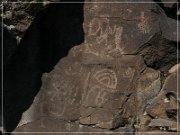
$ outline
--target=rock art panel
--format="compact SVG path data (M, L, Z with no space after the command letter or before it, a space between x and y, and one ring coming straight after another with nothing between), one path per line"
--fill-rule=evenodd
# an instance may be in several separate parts
M113 66L116 64L106 61L109 64L101 65L94 65L90 68L87 68L88 64L90 67L91 63L86 63L85 65L88 71L86 79L86 83L84 83L84 88L81 101L80 119L80 123L87 125L91 125L92 124L102 128L112 129L120 126L124 126L129 123L128 122L129 115L124 115L124 109L125 103L128 99L130 94L132 94L136 95L136 92L133 81L136 81L139 75L140 75L139 68L137 65L141 65L141 69L142 68L144 67L142 63L143 63L141 57L131 56L126 56L125 60L123 60L123 58L119 60L119 65ZM135 103L136 103L136 100L132 98L131 101ZM138 110L132 107L134 112ZM131 106L130 101L127 105ZM125 111L130 111L126 108L127 110ZM136 113L133 113L133 115L136 114Z
M87 49L89 53L93 53L94 55L103 56L111 55L110 56L118 57L124 54L132 54L136 52L138 48L149 40L156 33L160 31L159 26L159 20L158 15L149 11L156 9L157 11L155 4L140 3L143 8L135 8L140 6L139 4L115 3L105 3L99 4L97 3L85 4L85 9L89 10L89 14L85 18L85 23L84 28L87 35L86 41L87 43ZM95 43L92 41L96 41Z
M50 74L50 80L48 80L49 85L45 88L46 94L45 96L48 97L44 102L46 105L49 116L56 117L69 120L73 120L78 118L79 117L79 113L78 108L79 108L81 93L78 84L77 85L75 81L72 80L77 77L78 77L78 73L73 73L75 72L73 69L73 64L71 63L72 66L69 65L70 63L66 61L68 68L65 69L67 70L63 70L60 66L59 68L59 64L57 65L55 70L51 73ZM68 85L71 84L73 85Z
M89 3L84 6L85 16L84 24L85 35L85 39L84 43L71 49L67 57L61 59L50 73L45 73L42 78L43 82L41 89L36 98L19 125L15 131L35 131L44 132L48 131L61 132L75 132L112 131L113 135L117 131L134 131L133 126L134 122L139 124L145 128L138 131L148 131L155 119L170 119L174 125L177 115L174 115L177 110L175 108L177 99L167 95L171 90L175 91L175 85L177 77L174 68L169 73L163 85L160 71L147 67L142 56L136 52L139 48L150 40L155 33L160 32L159 25L159 16L155 11L157 7L153 4L141 4L141 9L138 4L132 4L128 3L124 4L107 4ZM33 116L26 120L28 114ZM149 49L146 53L152 53ZM163 86L161 90L161 85Z

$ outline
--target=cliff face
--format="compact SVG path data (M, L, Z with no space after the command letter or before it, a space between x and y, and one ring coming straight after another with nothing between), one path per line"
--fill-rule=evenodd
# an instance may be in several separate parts
M93 3L97 0L87 1L83 4L51 4L37 14L21 41L16 51L5 67L5 80L8 84L5 84L5 123L7 130L17 132L81 132L95 134L101 134L97 132L107 132L125 135L129 132L138 134L138 132L159 132L160 135L163 130L176 134L177 130L178 111L179 103L178 87L177 86L179 81L177 76L179 67L177 55L179 53L177 31L177 21L174 14L170 14L165 5L153 3L114 3ZM13 125L9 123L15 118L18 113L18 120L14 121ZM168 5L169 9L173 9L175 5ZM18 128L14 129L18 123ZM18 107L17 111L13 110Z

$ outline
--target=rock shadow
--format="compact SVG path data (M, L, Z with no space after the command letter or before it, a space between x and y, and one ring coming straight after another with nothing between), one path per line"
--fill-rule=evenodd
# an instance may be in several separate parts
M81 44L84 40L83 22L84 18L83 9L83 4L84 0L81 0L82 3L59 3L54 4L52 3L44 9L39 12L36 16L34 20L26 32L20 43L16 49L14 53L8 61L4 66L3 85L3 109L4 123L6 131L9 132L13 131L17 126L21 118L22 113L28 109L32 103L41 86L41 77L43 73L51 71L59 60L67 55L70 49L76 45Z

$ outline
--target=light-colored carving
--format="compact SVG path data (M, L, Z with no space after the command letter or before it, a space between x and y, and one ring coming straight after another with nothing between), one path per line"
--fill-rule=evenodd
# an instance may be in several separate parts
M115 43L119 48L120 43L121 45L121 40L123 31L123 27L118 27L116 28L115 39Z
M116 25L114 29L115 31L116 29L115 36L115 48L109 51L109 53L112 53L117 51L121 53L122 55L124 48L121 47L121 43L123 31L123 27L120 27L120 26L116 28Z
M104 103L106 103L108 99L107 95L108 96L111 92L112 93L116 90L117 84L117 77L115 71L114 71L111 69L103 68L105 69L95 69L89 73L88 72L87 77L85 80L84 90L82 96L82 102L81 102L83 106L96 107L102 107Z
M149 25L149 19L145 17L144 12L141 12L140 21L141 22L137 24L139 25L137 25L140 31L144 34L150 33L151 29L151 27Z
M114 52L117 52L121 54L123 53L124 48L121 47L121 43L123 30L123 27L115 25L111 27L109 22L110 22L108 18L98 19L100 18L93 18L89 25L88 35L89 37L93 37L95 42L94 43L96 44L87 43L89 41L86 41L86 49L86 53L90 53L95 55L97 56L101 56L108 55ZM108 44L108 37L113 37L110 39L114 40L113 44ZM102 46L100 47L101 49L99 50L95 49L97 50L92 49L95 45L98 46Z
M108 32L107 26L109 25L109 19L108 18L104 18L100 20L101 19L95 18L94 17L90 23L89 22L89 27L88 36L90 36L94 35L95 36L99 33L101 35L105 33L109 33ZM103 26L104 24L104 28Z
M100 55L99 52L96 51L92 49L91 50L91 46L94 46L92 44L86 43L85 53L94 54L92 55L99 56Z
M47 104L50 104L47 109L48 109L50 115L55 116L63 116L66 111L67 106L71 106L75 104L78 99L78 92L79 92L77 87L73 85L69 85L69 83L62 81L61 81L57 83L56 82L52 83L52 87L51 91L48 92L47 95L48 93L47 97L50 97L48 101L47 99ZM57 103L59 106L59 108L57 108Z
M104 97L107 96L108 93L104 89L97 85L94 85L90 87L87 92L84 93L83 102L84 105L87 106L97 106L95 107L99 106L99 107L103 105L103 102L104 104L107 100L108 99Z
M123 76L125 78L131 78L129 77L133 76L134 73L134 69L133 69L129 67L128 67L124 73Z
M107 46L108 42L107 44L108 40L107 41L108 37L108 34L106 33L102 33L101 35L96 38L96 42L99 44L103 44L102 43Z
M107 98L104 97L107 95L107 92L102 90L100 91L98 92L100 93L98 93L96 98L95 101L98 106L100 106L107 101Z
M94 78L101 84L107 87L108 88L112 89L116 89L117 83L117 78L116 74L113 70L109 69L103 69L98 71L94 74Z

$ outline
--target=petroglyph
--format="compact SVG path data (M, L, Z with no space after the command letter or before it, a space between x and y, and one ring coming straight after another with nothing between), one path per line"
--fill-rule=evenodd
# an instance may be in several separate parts
M108 33L109 19L108 18L104 18L99 20L98 18L93 18L91 22L89 23L89 27L88 36L90 36L94 35L95 36L99 34L100 35L107 34Z
M123 74L123 77L126 78L131 78L134 74L135 70L134 72L134 69L133 69L129 67L128 67Z
M93 45L88 43L84 43L86 44L85 53L94 54L92 55L99 56L100 55L99 52L98 52L93 49L92 48Z
M101 107L108 99L107 97L109 94L110 93L115 92L117 85L117 77L115 71L114 71L110 69L102 68L104 69L96 69L90 73L89 73L87 78L86 81L86 86L83 88L85 89L83 94L82 95L82 104L85 106L97 107Z
M122 38L123 31L123 27L116 27L118 28L115 27L116 30L115 35L115 48L108 52L111 53L117 51L119 51L122 55L124 48L121 47L121 45L120 47Z
M109 22L110 22L108 18L104 18L98 19L100 18L93 18L89 25L89 29L87 33L87 34L91 40L95 41L96 45L96 48L93 43L92 45L91 42L87 41L86 42L85 44L87 44L86 49L87 51L85 52L93 54L97 56L101 56L108 55L114 52L118 52L121 54L123 53L123 49L125 49L121 47L121 43L123 31L123 27L122 27L118 25L111 26ZM108 38L110 38L110 36L112 41L109 44L108 42Z
M144 34L150 33L151 29L150 25L149 24L149 19L147 18L145 18L144 12L141 12L140 21L141 22L137 24L138 27L140 31Z
M88 90L84 95L83 100L83 105L87 106L96 107L101 107L103 104L104 103L107 101L107 98L105 98L108 94L104 89L97 85L93 85L95 86L91 86Z
M116 89L117 83L117 78L116 74L113 70L107 69L103 69L98 71L94 74L94 78L101 84L107 87L108 88L112 89Z
M74 106L75 105L77 100L78 100L78 95L79 97L78 92L79 92L77 87L74 85L68 85L68 83L61 80L62 81L52 83L52 87L51 92L50 90L47 94L47 97L51 97L50 98L48 101L47 99L47 103L50 104L47 109L50 115L58 117L61 116L63 116L66 111L67 106L72 106L72 105ZM58 109L57 107L57 103L59 107Z

